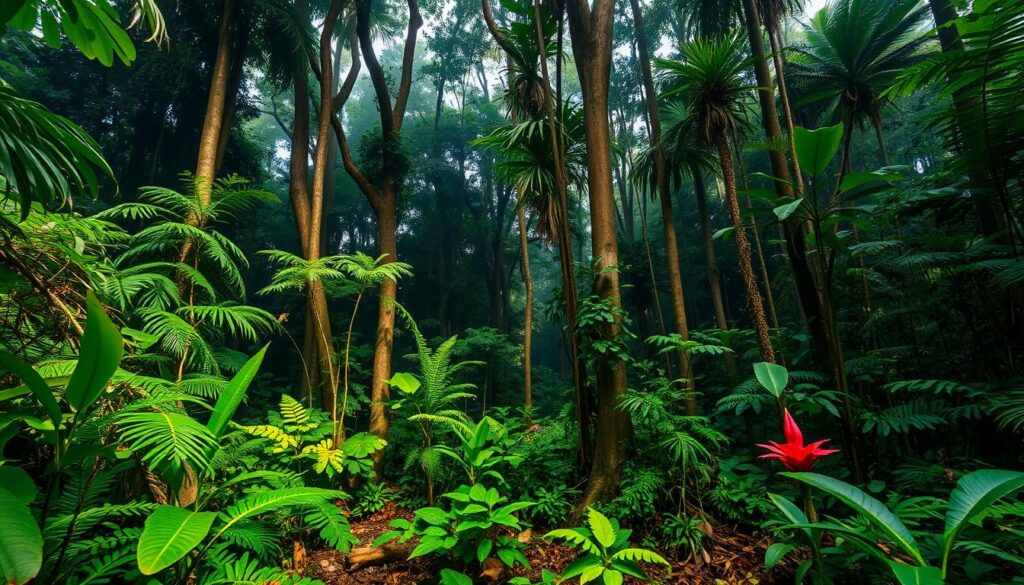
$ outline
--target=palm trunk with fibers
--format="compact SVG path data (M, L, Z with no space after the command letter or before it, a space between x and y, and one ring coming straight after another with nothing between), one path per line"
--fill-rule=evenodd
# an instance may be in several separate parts
M556 189L558 200L558 241L570 352L576 397L575 398L576 418L579 423L581 448L580 459L581 467L586 468L589 462L587 452L590 441L588 429L583 386L585 379L584 365L579 351L577 325L578 311L574 261L572 255L571 234L568 218L569 213L567 187L562 146L556 123L552 92L545 54L546 40L543 33L539 0L534 1L535 28L541 57L540 62L543 90L543 99L552 151ZM603 123L607 126L607 107ZM614 230L614 208L612 217Z
M642 12L638 0L630 0L635 34L639 55L648 115L650 123L650 140L654 150L654 164L662 215L662 224L666 250L666 259L672 297L673 314L677 332L684 340L689 340L689 335L681 273L681 262L675 228L668 177L661 140L660 118L647 43L644 33L644 24ZM687 414L696 415L697 411L696 392L689 357L685 351L680 351L678 356L680 365L680 377L685 380L687 397Z
M522 273L525 290L525 306L523 348L524 382L523 388L524 396L524 408L527 414L527 420L532 416L532 373L531 369L533 297L533 285L530 265L528 244L527 223L524 208L520 205L517 211L517 217L520 234L520 247L522 267Z
M706 268L711 299L717 327L723 331L728 331L730 327L726 316L719 273L717 263L707 201L707 191L702 170L694 164L691 168L698 208L703 248L705 253ZM728 376L731 381L739 381L739 375L734 353L726 352L723 357L723 362Z
M608 92L611 61L614 0L594 0L592 10L588 0L570 0L567 4L571 44L581 84L587 150L588 186L592 231L592 255L597 260L599 269L594 284L594 291L615 308L620 304L619 280L617 271L618 255L615 227L615 207L611 165L611 138L608 123ZM630 426L628 414L619 408L619 401L627 386L625 363L602 356L597 361L597 428L593 463L581 508L613 495L617 490ZM601 334L612 339L621 333L620 325L616 321Z
M779 323L774 301L774 297L771 285L771 280L767 265L759 228L755 214L751 214L751 225L754 236L755 252L758 260L761 277L764 287L765 298L771 320L772 327L778 329ZM741 175L743 189L749 189L749 182L741 151L737 151L736 157ZM751 197L747 194L746 201L749 210L754 208ZM785 359L780 350L779 355L784 366Z
M731 220L735 230L733 235L735 239L740 272L744 285L751 317L757 340L761 359L766 362L775 363L775 357L761 295L755 277L751 257L751 248L744 229L737 197L736 177L730 149L726 137L721 132L714 138L725 186L727 204Z

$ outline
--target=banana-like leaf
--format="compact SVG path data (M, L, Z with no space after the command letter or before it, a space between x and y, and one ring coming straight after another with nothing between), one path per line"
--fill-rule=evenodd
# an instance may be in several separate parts
M267 344L251 358L243 366L222 391L216 403L207 427L212 435L218 440L222 436L235 412L241 403L248 388L258 371L269 345Z
M921 566L926 565L913 536L905 525L879 501L856 487L847 483L821 474L805 472L785 472L781 475L806 483L831 495L854 509L902 550Z
M213 512L196 512L188 509L165 505L157 508L145 521L143 531L138 543L137 552L137 560L140 571L145 575L152 575L170 566L181 559L202 542L209 532L217 514Z
M1004 470L979 470L962 477L951 494L947 509L943 543L942 573L945 575L949 555L956 537L972 518L1000 499L1024 489L1024 473Z
M800 167L806 172L809 177L813 178L824 172L838 151L843 134L843 123L834 126L810 130L800 127L795 127L793 136L795 144L797 159Z
M91 290L87 295L87 316L78 363L69 381L66 391L66 400L77 411L81 411L91 405L105 389L108 382L118 368L123 350L123 342L119 330L109 318Z
M43 542L39 527L23 499L4 487L0 487L0 515L3 519L3 530L0 530L0 581L6 584L20 585L29 581L37 575L41 567Z

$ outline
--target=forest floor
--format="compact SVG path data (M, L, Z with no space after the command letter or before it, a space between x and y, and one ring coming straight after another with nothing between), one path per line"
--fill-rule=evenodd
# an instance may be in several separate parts
M412 542L389 548L384 558L378 558L362 563L352 561L367 551L383 552L370 543L389 529L389 522L396 517L412 518L411 511L389 505L383 511L352 523L352 532L359 540L351 558L333 549L310 552L305 564L304 575L320 579L327 585L406 585L431 582L436 579L441 568L435 556L405 560L416 544ZM770 536L745 534L727 525L717 525L710 539L705 539L705 550L690 558L681 558L670 551L660 551L671 564L671 568L645 566L654 583L697 585L770 585L776 583L792 583L792 568L783 563L770 574L765 571L764 554L771 541ZM518 566L513 570L504 570L500 563L485 563L483 574L472 576L496 583L505 583L513 576L525 576L537 583L543 568L559 573L578 556L576 549L544 540L541 534L527 530L517 537L528 546L524 552L530 561L531 568ZM626 584L641 583L627 577Z

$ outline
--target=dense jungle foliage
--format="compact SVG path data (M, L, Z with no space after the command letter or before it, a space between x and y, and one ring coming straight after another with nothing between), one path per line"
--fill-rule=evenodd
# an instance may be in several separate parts
M1 0L0 19L0 575L4 584L477 584L1024 584L1024 0L63 0Z

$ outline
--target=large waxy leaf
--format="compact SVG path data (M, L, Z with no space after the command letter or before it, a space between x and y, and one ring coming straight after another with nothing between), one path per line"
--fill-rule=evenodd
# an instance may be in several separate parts
M42 538L39 527L24 501L24 498L11 492L4 486L0 486L0 515L3 519L3 530L0 530L0 581L6 584L20 585L29 581L38 574L42 563Z
M419 389L421 385L420 381L411 374L402 372L396 372L391 378L389 382L390 386L395 387L403 393L406 394L413 394Z
M13 465L7 464L0 467L0 485L4 489L8 490L11 494L27 505L35 499L38 494L38 489L32 479L24 469Z
M796 156L800 167L806 172L809 177L813 178L824 172L838 151L843 134L843 127L841 123L833 126L810 130L800 127L794 129L794 139L796 150Z
M947 510L943 542L943 575L945 572L949 555L955 538L971 519L999 499L1024 489L1024 473L1004 470L979 470L962 477L951 494Z
M208 430L215 439L220 439L238 407L241 403L249 386L258 371L269 345L268 344L247 361L225 387L219 396L207 425Z
M597 510L592 508L588 508L588 525L595 538L600 545L606 548L610 547L615 541L615 531L609 520Z
M821 474L806 472L785 472L780 475L795 479L825 492L853 508L865 519L887 536L887 538L915 560L921 566L926 565L913 536L903 523L879 501L856 487L845 482Z
M137 549L137 560L140 571L146 575L152 575L170 566L182 558L202 542L209 532L217 514L212 512L197 512L173 506L160 506L146 519Z
M918 567L894 562L890 562L890 566L893 573L900 585L944 585L944 581L938 568L934 567Z
M784 367L779 365L766 362L758 362L753 365L755 376L759 383L777 398L781 397L788 384L789 379L788 370Z
M81 411L91 405L102 393L111 377L117 369L123 352L123 342L119 330L109 318L91 290L87 295L87 316L78 363L69 381L66 391L66 400L77 411Z

